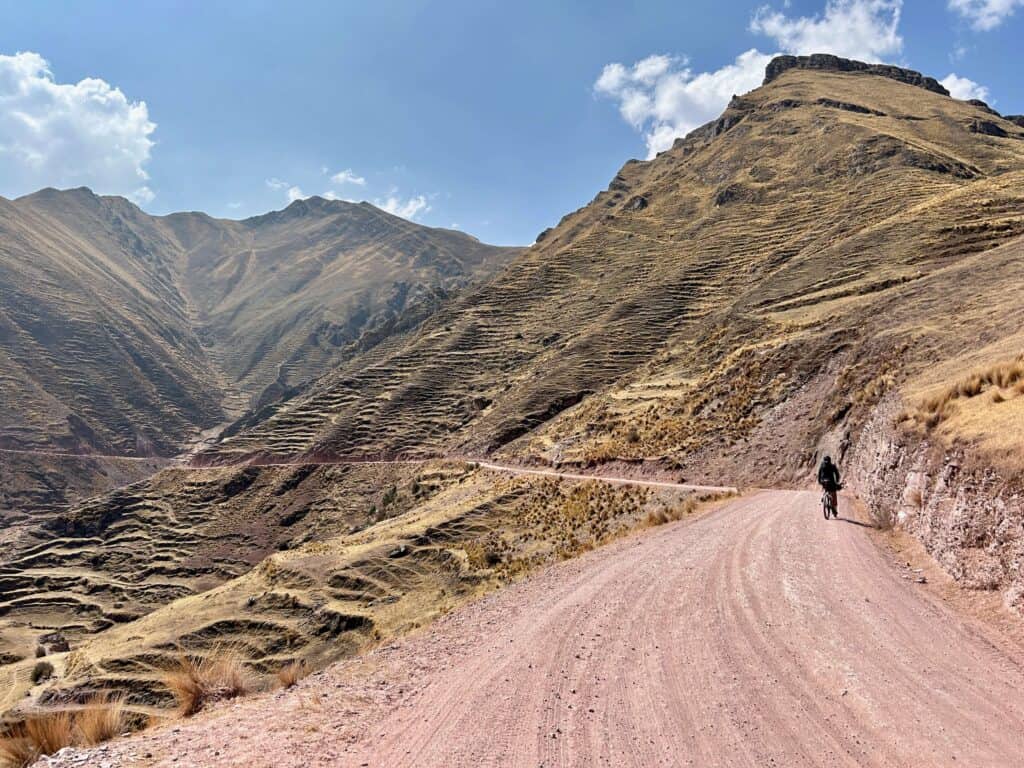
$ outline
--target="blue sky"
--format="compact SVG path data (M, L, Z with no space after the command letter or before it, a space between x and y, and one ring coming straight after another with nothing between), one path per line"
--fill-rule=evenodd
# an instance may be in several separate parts
M417 1L266 3L255 2L0 2L0 194L11 198L43 186L89 185L100 192L130 195L150 213L199 210L236 219L284 206L297 195L320 194L370 201L428 225L458 227L492 243L522 244L603 189L625 159L648 156L680 133L717 115L733 91L758 84L766 58L777 52L820 50L909 66L950 82L961 96L984 94L1004 114L1024 114L1019 42L1024 39L1024 0L877 0L628 2L433 2Z

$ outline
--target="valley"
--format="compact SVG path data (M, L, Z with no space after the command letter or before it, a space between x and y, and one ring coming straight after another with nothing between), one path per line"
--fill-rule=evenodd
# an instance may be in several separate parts
M719 765L758 764L781 753L801 765L826 752L837 765L899 764L924 748L990 765L1021 746L1012 729L1021 712L985 703L1011 699L1024 645L987 646L985 630L899 578L880 548L893 527L919 540L948 584L990 596L1011 627L1024 609L1024 509L1019 446L1024 406L1024 127L980 102L953 99L940 83L915 72L821 56L782 56L770 63L763 86L733 98L723 114L648 161L629 160L601 193L522 249L489 247L462 233L419 226L369 206L309 197L268 215L232 222L191 212L151 218L124 200L71 189L0 201L0 482L0 708L13 720L36 707L77 706L99 691L120 691L133 714L159 717L175 704L162 676L183 653L210 660L230 646L252 676L266 680L291 663L318 670L304 691L392 650L400 665L421 653L433 687L417 688L407 713L389 700L367 717L387 733L372 744L354 735L344 759L398 766L412 743L440 764L445 749L476 765L486 748L462 726L478 711L503 725L489 764L596 764L641 754L647 765L679 748ZM836 456L850 492L844 521L823 522L808 488L823 454ZM629 672L671 691L674 720L615 675L629 643L646 643ZM595 715L567 714L567 733L551 737L571 676L607 678L584 689ZM955 733L943 744L929 742L930 688L973 702L969 720L944 703L938 723ZM39 638L59 633L68 648L44 651L53 675L33 680ZM783 744L762 703L781 697L793 729ZM573 660L566 625L607 639ZM477 622L450 669L441 650L466 623ZM705 724L684 744L666 736L682 719ZM639 736L625 730L608 702L645 724ZM154 738L152 765L171 757L166 731ZM941 656L950 642L966 649L970 670ZM917 726L892 738L885 729L906 711ZM428 734L417 721L441 708L451 716ZM506 644L515 658L489 672ZM846 572L857 590L835 592ZM267 696L245 710L259 719ZM197 732L205 750L220 736ZM687 701L692 686L708 699Z

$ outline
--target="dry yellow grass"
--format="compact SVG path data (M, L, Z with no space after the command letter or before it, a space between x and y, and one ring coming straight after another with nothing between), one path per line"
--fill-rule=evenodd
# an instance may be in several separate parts
M305 661L300 659L287 664L277 672L277 683L280 688L286 689L294 686L309 674L309 669Z
M704 505L734 497L735 493L707 493L688 497L680 503L673 505L664 505L649 513L642 523L642 527L654 527L682 519L695 513Z
M22 735L19 730L9 735L0 739L0 768L24 768L32 763L41 755L30 740Z
M126 719L125 705L123 697L117 696L110 698L106 696L98 696L83 709L75 714L74 723L78 743L88 746L93 746L107 741L123 733L127 726Z
M71 713L66 711L56 712L33 716L14 726L4 738L0 740L0 768L22 768L31 764L41 756L53 754L59 750L75 743L74 719Z
M1009 396L1002 391L1011 389L1019 393L1024 385L1024 356L1018 355L1015 359L995 364L962 379L921 403L919 410L919 419L929 426L933 426L952 415L952 405L958 401L974 398L987 391L993 392L991 398L994 403L1004 402Z
M228 646L219 646L207 655L197 658L181 652L176 666L163 674L162 681L172 694L177 704L179 714L184 717L190 716L200 711L209 703L245 695L254 689L239 652Z
M0 768L22 768L31 764L40 757L52 754L68 746L95 746L120 735L128 727L123 697L102 694L95 697L82 709L77 711L61 710L32 715L11 727L6 736L0 739Z

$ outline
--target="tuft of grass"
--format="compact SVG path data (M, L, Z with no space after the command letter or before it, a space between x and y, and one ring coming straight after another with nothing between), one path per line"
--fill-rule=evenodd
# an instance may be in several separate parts
M994 365L983 371L974 373L949 387L943 391L923 401L912 418L928 429L933 429L940 423L953 415L956 401L971 399L991 390L991 401L996 404L1004 402L1007 398L1003 391L1010 390L1019 394L1024 393L1024 356L1019 356L1013 360Z
M53 754L68 746L95 746L121 734L127 726L124 702L120 696L110 699L103 695L93 699L85 708L76 712L66 711L56 711L32 716L10 728L7 735L0 739L0 768L24 768L32 764L41 757Z
M245 695L251 691L253 687L238 652L226 646L221 646L212 650L208 656L196 658L180 653L177 665L163 674L162 681L172 694L178 706L179 714L185 718L200 711L209 703Z
M97 697L87 706L76 714L75 721L75 728L80 744L87 746L94 746L110 740L124 732L127 726L124 699L120 695L109 699L105 695Z
M278 686L283 689L287 689L292 687L309 674L309 670L304 660L297 660L285 665L277 673L277 678Z
M653 527L679 520L694 513L702 504L732 497L734 493L706 493L696 496L689 496L682 503L672 507L662 507L649 513L643 522L644 527Z
M11 734L0 739L0 768L25 768L37 760L41 755L29 739L25 737L20 729L15 729Z
M28 718L19 726L20 736L27 741L39 755L50 755L74 743L74 724L72 714L67 711L58 711Z

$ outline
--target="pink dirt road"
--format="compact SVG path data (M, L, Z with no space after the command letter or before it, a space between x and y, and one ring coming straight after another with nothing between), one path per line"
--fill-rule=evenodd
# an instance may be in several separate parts
M369 766L373 768L485 766L939 766L1024 766L1024 656L1019 645L951 609L927 587L906 580L843 506L841 520L823 521L813 492L763 492L698 517L645 532L559 565L442 618L425 631L309 678L291 691L228 706L181 726L177 733L167 726L113 745L89 764L204 766Z

